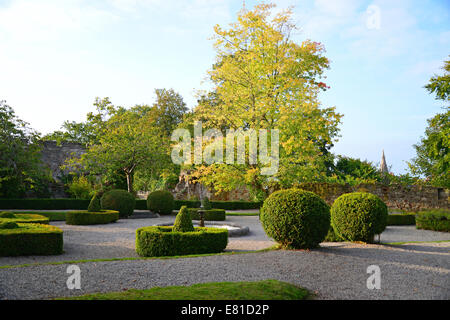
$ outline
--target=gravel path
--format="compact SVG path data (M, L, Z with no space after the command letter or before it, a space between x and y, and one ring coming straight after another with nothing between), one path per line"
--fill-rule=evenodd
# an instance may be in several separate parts
M322 245L319 249L308 251L286 251L282 250L256 253L189 258L125 261L93 262L78 264L81 270L81 290L68 290L66 284L68 275L66 271L67 265L42 265L23 268L0 269L0 299L43 299L97 292L120 291L131 288L142 289L158 286L179 285L217 281L250 281L266 279L277 279L299 285L317 293L317 299L450 299L450 243L427 244L419 246L415 245L399 247L342 243ZM367 290L366 281L369 276L366 272L368 265L379 265L381 272L381 290Z
M119 291L131 288L143 289L155 286L184 285L202 282L277 279L297 284L318 293L318 299L450 299L450 242L436 243L412 243L401 245L367 245L348 243L322 243L321 248L310 251L277 251L191 258L93 262L79 263L82 276L82 290L69 290L66 286L68 264L58 265L40 265L25 267L0 269L0 299L42 299L96 292ZM91 226L69 226L62 222L51 222L64 230L64 254L58 256L0 257L0 265L18 265L26 263L65 261L87 259L135 257L135 230L143 226L174 221L174 216L161 218L120 220L114 224ZM227 251L256 250L269 247L274 244L265 234L257 217L229 216L226 221L250 227L251 233L247 236L229 239ZM416 230L414 226L391 226L380 236L383 243L393 242L450 240L450 234L423 230ZM370 290L366 289L367 267L374 264L381 267L381 290Z

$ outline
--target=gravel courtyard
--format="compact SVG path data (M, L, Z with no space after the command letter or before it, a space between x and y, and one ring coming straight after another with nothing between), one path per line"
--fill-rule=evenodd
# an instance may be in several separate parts
M287 251L283 250L190 258L92 262L77 263L81 270L82 290L68 290L66 284L68 275L66 271L68 264L54 265L40 265L0 269L0 299L45 299L55 297L77 295L94 292L119 291L132 288L142 289L155 286L184 285L202 282L277 279L297 284L317 293L317 299L450 299L450 242L429 243L410 243L399 245L390 245L385 243L420 241L450 241L450 233L417 230L412 226L389 226L381 236L382 245L369 245L349 243L322 243L320 248L309 251ZM58 256L0 257L0 266L88 259L101 259L135 257L135 230L139 227L174 221L174 216L161 218L120 220L114 224L94 226L70 226L62 222L51 222L64 230L64 254ZM250 232L247 236L230 238L226 251L247 251L263 249L273 246L274 242L265 235L257 217L245 216L228 216L226 221L250 227ZM365 283L369 275L366 271L369 265L378 265L381 270L381 290L368 290Z

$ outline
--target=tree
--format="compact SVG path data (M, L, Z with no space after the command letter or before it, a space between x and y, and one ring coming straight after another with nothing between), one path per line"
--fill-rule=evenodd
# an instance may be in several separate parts
M450 155L449 151L450 145L450 106L444 106L444 113L439 113L432 118L427 120L428 126L425 131L425 136L421 139L420 143L413 146L416 150L416 157L408 163L410 170L413 175L423 175L428 179L430 183L436 186L440 186L450 188ZM447 72L441 76L436 75L430 79L429 83L424 87L431 93L435 93L438 100L450 101L450 61L445 61L444 68L443 69Z
M40 156L40 152L41 148L38 142L39 134L28 126L29 124L18 118L12 108L4 101L0 101L0 197L21 197L30 192L34 192L35 195L47 195L48 191L46 187L51 178L49 170L43 166Z
M171 137L172 131L183 121L183 116L188 110L185 104L181 95L172 89L156 89L155 92L157 100L153 105L154 110L157 114L157 125L163 129L163 131L167 137Z
M197 120L204 120L206 128L216 128L220 130L233 129L278 129L280 134L280 160L278 173L271 177L261 175L261 170L264 164L224 165L218 164L198 166L194 175L204 183L214 186L217 191L228 191L240 185L245 185L255 191L259 197L267 195L267 185L276 181L283 186L288 186L295 182L318 179L325 174L326 166L322 157L332 144L337 134L341 115L335 112L335 108L321 108L318 99L318 93L329 88L320 78L329 66L329 60L323 56L324 47L319 43L306 40L299 44L290 39L295 27L290 18L292 14L290 9L282 11L272 17L272 9L276 6L271 4L259 4L251 11L242 10L238 15L236 23L232 23L227 30L215 25L214 46L217 53L216 63L208 73L213 85L212 93L205 94L194 111Z

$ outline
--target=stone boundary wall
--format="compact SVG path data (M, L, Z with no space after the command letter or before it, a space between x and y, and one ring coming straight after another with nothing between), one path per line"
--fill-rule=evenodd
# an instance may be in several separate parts
M450 194L450 190L428 186L413 185L409 186L397 185L371 184L363 184L355 186L326 183L303 183L296 186L303 189L314 192L324 199L330 206L336 198L345 193L356 192L368 192L379 196L386 204L391 209L397 209L411 211L418 211L424 209L433 209L435 208L450 209L449 198Z

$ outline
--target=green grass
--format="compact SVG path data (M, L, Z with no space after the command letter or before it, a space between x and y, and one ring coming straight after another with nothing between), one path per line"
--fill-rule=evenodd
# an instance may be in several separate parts
M231 212L227 211L226 214L228 216L259 216L259 211L250 211L252 212L244 211L235 211Z
M397 242L383 243L381 244L388 245L396 245L413 244L418 244L425 243L423 244L432 243L441 243L450 242L450 240L437 240L435 241L415 241Z
M27 211L15 211L12 213L23 214L38 214L49 218L51 222L52 221L65 221L66 219L66 212L55 212Z
M198 284L187 286L154 287L154 288L142 290L131 289L126 291L118 292L88 294L77 297L61 298L64 300L303 300L309 298L309 292L305 289L288 283L275 280L264 280L260 281L249 282L245 281L241 282L218 282Z

